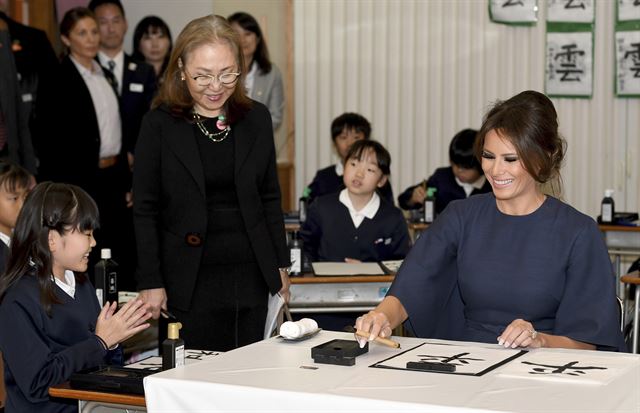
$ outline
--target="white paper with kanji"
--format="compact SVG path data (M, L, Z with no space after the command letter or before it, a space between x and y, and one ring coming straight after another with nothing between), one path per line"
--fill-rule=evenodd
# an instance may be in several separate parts
M603 385L608 383L628 370L632 368L636 369L640 368L640 363L637 357L630 356L621 358L619 354L614 357L607 356L607 354L594 351L567 352L531 351L522 357L504 366L495 372L501 376L532 380L545 380L570 382L578 384Z
M456 367L454 374L478 375L494 368L503 363L507 362L509 358L516 357L523 352L518 349L507 349L496 346L491 348L469 345L458 345L431 343L424 343L405 352L386 360L375 363L372 367L390 368L397 369L407 369L407 362L421 362L450 364Z

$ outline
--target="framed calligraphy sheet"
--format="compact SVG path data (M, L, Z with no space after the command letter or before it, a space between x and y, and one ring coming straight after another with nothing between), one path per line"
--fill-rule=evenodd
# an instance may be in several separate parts
M537 13L538 9L537 0L489 0L489 11L491 20L498 23L531 25L537 22Z
M616 34L615 44L616 54L616 94L623 97L640 96L640 31L618 31Z
M506 366L497 373L501 376L507 376L511 378L531 379L538 380L567 381L584 384L606 384L630 368L640 369L640 362L637 357L632 356L620 357L620 353L613 357L602 355L595 351L542 351L536 350Z
M547 0L547 21L552 22L590 23L594 21L594 4L595 0Z
M587 98L592 95L593 83L593 35L591 31L583 31L579 32L547 32L545 76L545 85L546 93L550 96L577 97Z
M480 376L526 353L525 350L497 348L488 348L479 346L435 343L426 342L374 364L369 367L416 371L407 367L407 363L411 362L418 363L431 363L452 365L456 367L454 372L445 371L423 370L417 371L425 371L452 374Z

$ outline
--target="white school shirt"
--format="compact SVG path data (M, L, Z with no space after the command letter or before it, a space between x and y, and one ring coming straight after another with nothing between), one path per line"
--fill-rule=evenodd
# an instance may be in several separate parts
M53 279L54 279L56 284L67 294L72 298L75 298L76 283L75 276L73 272L69 270L65 270L64 276L65 280L64 282L52 275Z
M472 183L464 183L461 181L456 177L455 178L456 183L464 189L467 198L468 197L469 197L471 193L472 193L474 189L481 189L484 185L486 180L485 176L482 176L474 182Z
M0 233L0 241L1 241L8 247L10 247L10 236L7 235L1 232Z
M339 200L342 204L346 206L350 214L352 220L355 227L358 228L363 221L365 217L371 219L375 216L380 206L380 198L376 192L374 192L372 197L370 200L361 210L357 211L353 205L349 196L347 189L343 189L339 195Z

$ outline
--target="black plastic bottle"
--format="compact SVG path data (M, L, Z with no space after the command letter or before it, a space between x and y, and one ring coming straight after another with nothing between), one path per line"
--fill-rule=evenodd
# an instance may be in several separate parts
M291 266L289 275L293 276L297 276L302 275L303 269L303 253L302 242L299 237L297 231L294 231L292 235L289 247L290 252L290 256Z
M181 323L168 323L168 332L167 339L162 342L162 369L167 370L179 366L183 366L185 363L185 341L179 338L179 330L183 327Z
M435 195L434 195L437 190L436 188L429 187L427 190L427 194L425 198L424 205L424 223L432 223L435 218Z
M111 259L111 249L105 248L101 250L101 260L95 265L94 269L96 294L101 306L108 302L110 303L114 301L118 302L118 265L115 261Z
M298 206L299 220L300 224L304 223L306 220L307 215L308 201L310 193L310 188L306 187L303 192L302 196L299 200Z
M602 201L601 206L601 222L607 224L612 224L614 221L615 207L613 197L614 189L605 189L605 195Z

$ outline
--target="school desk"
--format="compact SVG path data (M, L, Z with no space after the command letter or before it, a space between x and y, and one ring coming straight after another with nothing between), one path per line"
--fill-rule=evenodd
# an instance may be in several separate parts
M228 352L208 361L159 373L145 378L145 392L148 411L153 413L186 411L263 412L536 412L640 412L640 356L631 354L543 349L537 352L562 353L586 363L586 354L593 353L615 362L626 361L632 366L606 384L588 384L578 381L547 380L506 377L501 367L479 377L373 368L369 366L425 341L417 338L394 337L403 347L399 350L376 344L370 344L369 352L356 358L355 367L313 363L310 348L336 338L353 339L353 334L323 331L306 341L290 342L276 337ZM480 345L494 348L498 345Z
M385 296L393 280L393 275L330 276L324 277L313 276L311 273L298 277L291 277L291 284L290 288L291 296L289 308L292 313L326 313L349 312L366 312L375 307Z
M71 389L68 382L62 384L50 387L49 394L53 397L64 398L78 400L79 409L79 413L90 412L97 407L107 407L125 409L129 412L146 412L145 396L139 395L111 393L85 390Z

